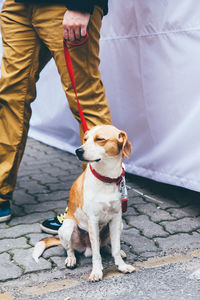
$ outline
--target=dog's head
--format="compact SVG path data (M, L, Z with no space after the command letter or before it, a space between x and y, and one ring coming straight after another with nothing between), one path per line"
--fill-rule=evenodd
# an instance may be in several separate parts
M83 145L76 150L76 154L79 160L86 162L98 162L102 160L110 159L116 157L125 157L129 158L132 148L130 143L125 132L117 129L117 128L111 125L103 125L101 126L96 126L91 129L84 134Z

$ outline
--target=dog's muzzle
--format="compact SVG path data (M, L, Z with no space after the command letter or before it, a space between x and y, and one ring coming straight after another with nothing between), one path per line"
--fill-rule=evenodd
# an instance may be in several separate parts
M77 156L79 160L84 161L83 154L84 156L84 149L80 147L81 148L76 149L76 151L75 151Z
M92 160L88 160L84 158L84 154L85 152L83 148L81 147L77 149L76 148L76 152L75 150L77 156L80 161L87 162L98 162L102 159L100 158L99 158Z

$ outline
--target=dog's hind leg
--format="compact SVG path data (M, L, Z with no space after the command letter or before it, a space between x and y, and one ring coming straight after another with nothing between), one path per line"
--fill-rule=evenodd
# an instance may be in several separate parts
M101 230L100 234L101 246L101 250L105 253L111 255L112 253L110 245L107 243L110 243L110 236L109 225L107 225ZM124 260L127 256L126 254L121 248L120 253L121 256ZM123 228L123 225L121 222L121 232Z
M92 249L89 247L87 247L84 253L84 256L87 257L91 257L92 255Z
M76 258L74 252L74 248L73 250L71 238L74 230L77 226L76 222L74 220L70 219L65 219L63 223L58 232L59 236L62 246L66 249L67 253L67 257L65 261L65 263L66 267L70 268L74 268L76 265Z

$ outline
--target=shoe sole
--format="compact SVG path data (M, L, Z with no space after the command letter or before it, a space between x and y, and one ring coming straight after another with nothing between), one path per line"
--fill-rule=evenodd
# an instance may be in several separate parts
M8 216L0 217L0 223L3 222L7 221L11 219L11 215L6 215Z
M50 228L45 227L41 224L40 223L41 230L46 233L54 234L58 234L58 230L48 229Z

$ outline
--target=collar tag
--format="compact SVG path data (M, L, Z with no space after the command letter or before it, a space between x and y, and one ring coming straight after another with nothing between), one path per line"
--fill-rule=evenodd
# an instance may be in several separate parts
M122 179L120 183L121 200L122 206L122 211L124 214L127 210L128 208L128 194L126 184L125 176L122 176Z
M128 196L128 194L126 184L125 176L122 176L122 179L120 183L120 190L122 198L123 200L123 198L127 198Z

